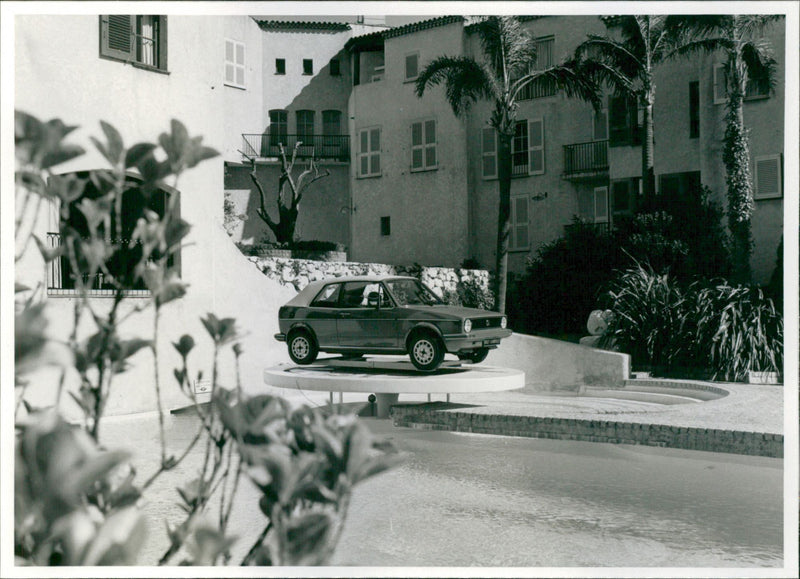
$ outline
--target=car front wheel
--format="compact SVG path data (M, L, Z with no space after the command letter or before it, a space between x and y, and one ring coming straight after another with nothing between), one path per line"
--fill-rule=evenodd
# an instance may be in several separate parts
M414 366L418 369L424 371L434 371L441 363L444 356L444 351L438 339L428 334L418 334L411 339L409 346L409 356Z
M305 331L297 331L290 335L288 342L288 349L290 357L295 363L302 365L307 365L313 363L316 358L318 353L318 349L312 337Z

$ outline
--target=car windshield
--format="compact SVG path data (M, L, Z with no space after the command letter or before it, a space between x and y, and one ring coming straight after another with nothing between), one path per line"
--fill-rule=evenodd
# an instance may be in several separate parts
M434 305L443 303L434 292L417 280L405 279L399 279L397 280L387 280L385 284L397 302L399 306L416 305Z

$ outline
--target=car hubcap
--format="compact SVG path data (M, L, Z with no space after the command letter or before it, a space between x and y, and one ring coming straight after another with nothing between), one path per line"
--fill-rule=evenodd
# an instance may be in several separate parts
M303 337L299 337L294 339L292 343L292 350L294 354L297 358L304 358L308 355L309 351L309 345L307 340Z
M420 364L425 365L429 364L434 359L434 348L432 343L426 340L420 340L414 346L414 357Z

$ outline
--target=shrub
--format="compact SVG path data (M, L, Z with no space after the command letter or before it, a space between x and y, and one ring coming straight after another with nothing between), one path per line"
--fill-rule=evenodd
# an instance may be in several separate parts
M711 287L696 287L692 308L687 314L687 329L693 330L686 333L687 344L694 345L694 360L704 360L713 373L713 378L732 381L746 381L749 371L783 372L783 317L770 298L766 297L761 289L752 287L732 286L724 282Z
M686 299L677 284L665 273L658 274L648 267L639 265L624 272L611 286L603 301L613 313L607 329L600 342L603 347L614 343L619 350L631 354L634 364L669 369L680 357L682 345L682 326L685 315Z
M771 299L759 288L730 285L724 281L710 285L706 281L692 283L684 287L667 273L658 274L641 265L624 272L611 286L603 301L614 314L600 343L604 346L614 342L622 352L630 353L636 367L649 367L658 373L670 375L691 373L722 380L745 381L749 370L783 372L783 317Z
M536 256L528 262L525 273L510 279L507 309L510 325L516 331L528 333L563 334L585 334L585 323L590 311L594 309L601 289L609 283L622 263L624 257L615 239L607 232L576 219L563 237L543 245L537 252Z
M210 565L229 562L235 538L227 530L240 479L247 476L262 493L256 506L266 516L261 529L236 529L240 534L251 533L252 546L241 563L263 565L325 564L340 537L353 485L392 466L397 458L353 416L307 408L291 409L285 400L267 395L245 397L238 372L240 351L235 320L208 314L200 320L214 345L211 360L190 360L198 365L190 374L189 361L196 340L187 334L172 344L182 361L171 375L198 415L198 432L180 454L167 454L157 336L162 308L184 296L188 288L168 266L169 256L179 249L190 228L178 215L173 201L162 216L148 211L138 220L131 240L110 240L105 227L127 190L126 170L135 167L143 177L142 190L160 186L168 176L173 185L183 171L217 155L177 121L157 139L161 146L142 142L126 148L117 129L102 121L105 142L91 139L112 169L101 174L113 181L98 199L84 196L87 181L75 175L47 180L51 167L84 154L81 148L62 142L73 129L57 119L45 123L18 111L15 121L18 261L34 239L45 262L66 256L72 264L76 292L68 342L51 341L46 334L46 302L35 292L23 301L18 295L30 289L16 283L15 338L15 489L15 554L18 564L55 565L133 565L147 532L139 500L162 474L176 468L202 439L202 470L176 489L184 519L174 526L167 522L168 547L158 563L167 564L180 553L187 555L181 564ZM140 485L134 482L136 473L126 452L105 449L100 436L105 405L114 387L114 377L127 370L130 357L150 351L159 422L160 456L152 457L154 473ZM70 227L60 227L62 246L47 249L35 236L35 218L25 212L47 198L62 200L62 209L83 196L74 209L82 212L89 224L87 239ZM27 399L27 373L48 363L59 363L62 376L51 384L56 407L45 412L32 407ZM153 310L153 336L121 339L119 324L149 308ZM104 272L114 294L107 307L94 308L84 281L100 271ZM132 244L142 247L125 276L113 276L107 264L115 252ZM233 389L222 388L218 374L218 356L230 347L235 357L235 376L225 380ZM144 282L151 295L123 315L120 308L133 284ZM84 415L82 427L67 424L59 414L64 399L78 404ZM211 403L205 408L198 404L192 382L211 375ZM62 397L67 375L78 377L81 388ZM63 355L55 358L50 350L60 348Z

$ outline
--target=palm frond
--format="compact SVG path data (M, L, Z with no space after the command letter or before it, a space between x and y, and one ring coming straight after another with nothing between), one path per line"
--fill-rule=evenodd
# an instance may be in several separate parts
M594 35L589 35L586 41L582 42L575 50L575 57L581 60L595 60L619 71L630 78L635 78L644 67L641 55L635 53L625 44L613 38Z
M542 70L532 72L524 76L513 85L512 89L514 97L526 86L531 85L546 88L554 85L569 97L574 97L591 103L596 110L600 109L602 103L600 86L593 75L588 74L579 61L571 60L558 65Z
M728 51L733 49L734 45L728 38L720 37L707 37L683 42L674 47L665 55L665 59L669 59L675 57L691 58L700 54L705 54L712 53L718 50Z
M580 68L578 74L584 75L591 79L599 87L606 86L617 96L634 95L640 90L638 79L630 77L622 73L616 68L606 63L596 60L588 59L586 60L578 60L573 66Z
M489 16L478 25L477 29L483 53L487 60L489 65L497 78L509 78L523 74L536 57L536 45L530 32L523 26L518 17L505 15L506 16Z
M783 15L774 14L770 15L742 15L736 16L736 25L740 34L743 38L755 40L760 39L763 35L767 28L784 17Z
M765 83L768 88L770 93L774 93L777 82L777 62L774 57L769 43L760 37L758 40L746 43L742 45L741 50L742 59L746 66L748 77L754 80Z
M500 96L496 80L484 64L480 63L469 57L461 57L441 56L430 62L420 73L415 84L415 92L418 97L422 97L426 89L438 85L444 85L446 98L456 116L466 112L474 102L480 99L492 100Z

